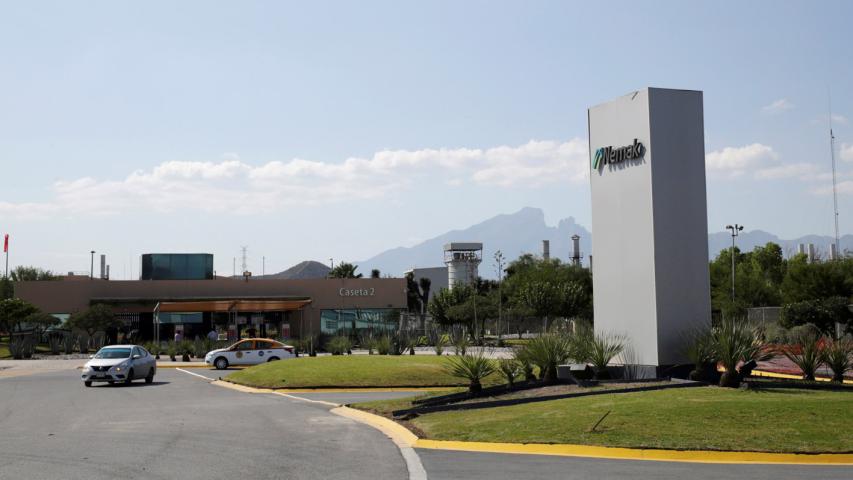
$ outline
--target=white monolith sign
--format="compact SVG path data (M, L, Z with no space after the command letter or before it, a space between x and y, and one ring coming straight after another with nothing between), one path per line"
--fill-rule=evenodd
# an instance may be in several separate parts
M647 88L594 107L588 111L592 206L592 247L595 260L593 270L595 331L626 335L630 340L636 362L647 376L662 372L660 368L688 362L684 353L684 336L692 329L710 324L710 311L703 113L703 97L700 91Z

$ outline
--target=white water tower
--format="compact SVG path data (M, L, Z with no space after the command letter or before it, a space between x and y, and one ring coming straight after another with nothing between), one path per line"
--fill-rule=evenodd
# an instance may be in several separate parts
M473 284L478 276L478 266L482 260L482 243L470 242L453 242L444 245L444 262L447 266L448 270L448 280L449 288L452 289L456 284L467 285Z

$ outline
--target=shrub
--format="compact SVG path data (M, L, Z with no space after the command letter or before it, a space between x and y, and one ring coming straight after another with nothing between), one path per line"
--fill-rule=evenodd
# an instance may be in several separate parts
M193 342L193 356L196 358L201 358L203 359L207 352L205 342L201 338L197 336Z
M455 348L456 355L461 355L463 356L467 354L467 350L470 345L470 341L467 335L464 331L455 336L453 340L453 344Z
M9 352L13 359L23 359L23 352L24 344L23 339L19 336L14 336L9 339L8 348Z
M554 383L557 379L557 366L565 363L570 358L572 350L572 344L568 336L559 334L550 333L541 335L531 340L523 349L525 351L524 356L529 359L531 363L539 367L540 373L540 378L547 383Z
M369 355L373 355L376 347L376 340L371 332L366 332L360 336L359 341L360 346L367 349Z
M411 336L407 338L405 346L411 356L416 354L416 347L420 345L421 339L420 337Z
M686 341L685 354L689 360L694 366L693 370L689 373L689 379L696 381L706 381L710 379L714 366L714 357L715 355L711 330L697 329L688 334Z
M525 381L531 381L535 380L535 367L529 355L529 352L524 348L514 349L513 357L519 366L520 370L524 377Z
M82 333L77 336L78 346L79 353L83 354L87 354L89 349L90 340L90 336L86 333Z
M193 352L193 342L189 340L182 340L178 346L178 353L182 355L182 361L187 362L191 362L191 356Z
M73 350L76 339L74 335L69 332L62 337L63 350L66 355L70 355L73 354Z
M611 360L621 353L624 349L626 344L626 340L624 336L607 333L594 334L589 344L589 360L595 371L595 379L605 379L610 378L607 367Z
M435 353L440 356L443 355L444 349L447 344L448 344L449 340L447 334L441 334L436 336L434 343L435 347Z
M56 334L52 334L48 336L48 341L51 354L55 355L59 355L61 350L63 338L61 335Z
M383 335L377 339L375 347L379 355L390 355L392 347L392 343L391 338L386 335Z
M757 361L768 359L771 355L763 352L764 343L761 328L751 326L744 320L729 317L722 320L712 331L711 337L716 359L722 364L725 370L720 379L720 386L737 388L746 372L738 371L737 366L739 362L747 363L753 360Z
M346 353L351 349L352 343L348 337L344 336L335 336L328 341L326 345L326 350L334 355L342 355Z
M796 339L794 344L785 345L779 349L779 353L784 355L802 371L804 380L815 381L815 373L822 363L822 358L818 334L812 332L808 332Z
M176 356L178 353L178 346L175 341L170 341L166 343L165 352L169 357L172 362L176 361Z
M498 367L501 373L507 381L509 387L511 388L514 384L515 379L518 375L521 369L519 363L513 358L505 358L499 360Z
M458 355L454 357L447 357L447 362L444 367L446 372L451 375L458 378L463 378L469 381L469 392L473 395L479 393L482 389L482 380L495 372L495 362L481 353L476 355Z
M831 340L827 339L823 350L821 353L822 361L833 373L832 381L842 383L843 379L844 373L853 367L853 339L848 337L835 340Z

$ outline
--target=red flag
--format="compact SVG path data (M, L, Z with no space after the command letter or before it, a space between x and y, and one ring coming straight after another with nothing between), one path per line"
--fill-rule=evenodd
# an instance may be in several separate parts
M7 253L8 251L9 239L9 234L5 234L4 239L4 253Z

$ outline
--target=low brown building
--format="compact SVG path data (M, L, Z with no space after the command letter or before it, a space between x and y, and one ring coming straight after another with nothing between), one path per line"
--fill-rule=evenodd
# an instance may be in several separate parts
M300 338L304 335L357 335L370 331L379 332L398 329L400 315L407 307L405 279L375 279L245 280L229 279L116 281L92 279L87 281L51 281L23 282L16 285L15 292L17 296L62 319L95 304L108 304L117 316L125 321L126 331L135 333L140 340L171 339L177 330L187 339L208 335L211 329L227 334L229 338L239 337L244 330L254 329L257 335Z

